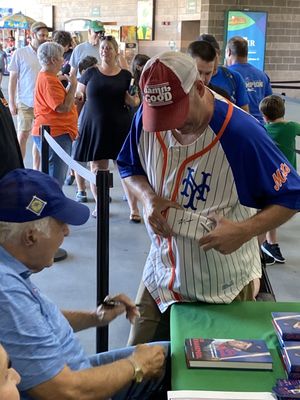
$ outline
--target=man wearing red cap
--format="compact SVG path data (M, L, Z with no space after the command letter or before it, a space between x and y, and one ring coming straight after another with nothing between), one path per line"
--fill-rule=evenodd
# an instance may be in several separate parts
M178 52L166 52L150 59L144 68L140 83L143 94L143 105L136 114L130 133L118 158L119 169L122 177L144 205L145 220L152 242L136 301L140 306L141 317L137 319L129 340L129 344L167 337L169 330L169 306L176 302L186 302L229 303L235 300L253 300L256 293L253 282L261 277L261 264L256 236L285 222L300 209L300 177L271 141L262 126L252 117L222 97L210 91L200 79L195 62L191 57ZM257 215L253 208L262 209Z

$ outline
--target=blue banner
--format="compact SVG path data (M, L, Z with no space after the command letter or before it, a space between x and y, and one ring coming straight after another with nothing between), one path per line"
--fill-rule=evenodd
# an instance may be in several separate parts
M264 69L265 48L266 42L267 12L245 11L227 11L227 18L225 26L225 44L232 36L240 36L248 41L248 62L258 68L262 70Z

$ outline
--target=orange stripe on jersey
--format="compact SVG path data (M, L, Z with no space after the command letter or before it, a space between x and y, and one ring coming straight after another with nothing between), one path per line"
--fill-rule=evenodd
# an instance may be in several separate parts
M160 132L155 132L156 136L161 146L163 154L163 164L161 176L161 179L158 193L159 193L160 197L162 194L163 186L163 182L164 182L167 165L168 151L168 150L164 142Z
M179 187L181 183L183 173L185 169L187 164L194 160L203 155L213 148L219 140L223 134L231 118L233 110L233 104L229 102L228 103L228 110L222 126L215 138L209 145L199 152L189 157L183 162L179 168L176 179L176 183L174 189L174 190L170 200L175 201L178 194Z

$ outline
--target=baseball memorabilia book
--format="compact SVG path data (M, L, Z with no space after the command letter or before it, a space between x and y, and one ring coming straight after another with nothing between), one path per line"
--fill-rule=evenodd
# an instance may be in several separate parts
M264 340L244 339L215 339L193 338L185 339L185 354L188 368L215 368L238 369L251 369L272 370L272 358Z
M298 374L298 378L300 378L300 342L290 341L286 341L285 340L284 345L281 349L282 354L284 363L288 374L294 373L294 377L296 377L295 374Z
M279 333L283 340L300 340L300 313L292 312L272 312L273 324L277 332Z

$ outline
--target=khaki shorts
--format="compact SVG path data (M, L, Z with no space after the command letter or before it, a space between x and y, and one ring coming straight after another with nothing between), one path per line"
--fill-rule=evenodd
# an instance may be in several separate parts
M135 319L135 321L131 328L127 344L129 346L155 341L170 340L170 311L171 307L169 307L167 311L162 314L154 300L147 289L141 281L135 301L138 307L140 313L140 317ZM251 281L245 286L233 301L255 301L255 282Z
M18 111L18 119L17 117L18 123L18 132L27 131L31 131L34 118L34 111L33 107L29 107L26 105L22 103L18 103L17 107Z

